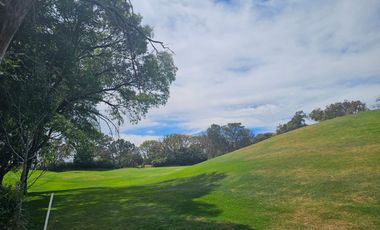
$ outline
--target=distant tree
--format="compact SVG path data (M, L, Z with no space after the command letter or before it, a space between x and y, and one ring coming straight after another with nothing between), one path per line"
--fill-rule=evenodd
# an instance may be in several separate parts
M238 149L246 146L252 143L253 135L250 130L245 128L241 123L229 123L229 124L222 126L214 124L210 126L207 130L207 137L210 143L209 146L209 158L215 157Z
M176 134L172 134L165 137L162 141L162 148L164 159L166 161L162 162L166 165L190 165L201 162L207 159L207 157L203 150L202 150L198 144L197 139L196 139L189 135Z
M207 157L205 158L207 159L209 155L209 149L210 143L207 137L208 136L204 134L202 135L196 135L191 137L192 147L198 149L199 149L199 153L203 156Z
M251 144L253 138L253 134L250 130L245 128L241 123L230 123L226 125L228 126L223 126L224 134L226 138L229 147L228 151L233 151L242 148Z
M380 96L376 98L376 103L375 108L380 109Z
M257 143L267 139L275 135L274 133L268 132L266 133L262 133L258 134L255 136L254 137L252 143Z
M144 164L151 164L159 158L163 158L161 142L154 140L146 140L148 141L144 141L139 147L140 154L143 158L144 162ZM165 160L159 160L160 162Z
M303 111L297 111L294 115L290 121L285 124L280 124L277 128L277 134L281 134L284 133L306 126L305 120L307 116L306 115Z
M141 164L142 164L142 158L138 153L134 144L128 141L121 139L119 139L113 142L112 142L110 146L110 150L114 166L118 168L127 167L135 167Z
M228 152L228 143L224 135L223 134L223 130L222 126L216 124L212 124L207 130L207 136L209 143L209 149L208 154L209 152L209 158L211 158L224 154Z
M108 164L113 166L114 162L114 159L111 150L111 146L113 142L113 139L110 137L106 135L102 135L97 142L97 146L96 150L95 159L96 161L101 162L105 164Z
M339 102L328 105L323 111L319 108L313 110L309 115L310 118L316 121L321 121L331 119L336 117L343 116L351 114L355 114L360 112L367 111L368 109L364 103L360 101L349 101L345 100L344 102Z
M312 110L312 112L310 112L309 117L313 120L318 121L322 121L324 118L324 111L319 108Z
M144 163L148 164L152 164L154 166L163 166L186 165L191 165L207 160L207 154L205 144L205 136L194 136L178 134L172 134L165 137L160 141L146 141L141 144L139 148L140 153L144 159Z
M95 147L94 145L89 143L88 145L81 145L81 146L77 148L76 153L74 156L73 163L80 168L84 168L83 169L87 168L91 168L94 163L94 159L95 155L94 156L95 151Z

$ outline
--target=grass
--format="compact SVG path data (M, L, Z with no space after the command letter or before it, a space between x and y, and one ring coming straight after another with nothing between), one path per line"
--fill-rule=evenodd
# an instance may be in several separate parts
M194 166L138 169L124 169L108 171L76 171L57 173L49 172L31 188L27 206L31 215L30 229L42 229L50 192L55 192L55 197L49 225L49 229L380 229L380 110L377 110L327 121L290 132ZM11 174L6 180L13 180Z

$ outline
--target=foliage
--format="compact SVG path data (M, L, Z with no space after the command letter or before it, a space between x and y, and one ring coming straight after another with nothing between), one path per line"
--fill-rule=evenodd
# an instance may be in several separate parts
M245 128L241 123L229 123L229 124L222 126L214 124L208 128L206 134L193 136L189 135L173 134L166 136L162 141L146 141L139 146L140 154L143 156L145 164L150 164L154 166L192 165L241 148L265 139L270 137L270 134L261 134L256 140L250 130Z
M245 128L241 123L229 123L229 124L222 126L214 124L210 126L207 130L207 137L209 141L209 151L208 149L209 159L238 149L249 145L252 143L253 135L250 130Z
M266 133L260 133L254 136L252 143L252 144L257 143L272 137L276 134L274 133L268 132Z
M35 0L2 0L0 7L0 64L2 60L13 37L16 32L20 26L26 15L32 6L34 1Z
M276 132L279 134L285 133L290 131L293 130L306 126L305 120L307 116L306 115L303 111L297 111L294 115L290 121L284 124L280 124L277 128Z
M368 109L364 103L358 100L359 101L349 101L345 100L344 102L340 102L334 103L329 105L323 110L319 108L313 110L309 115L310 118L316 121L321 121L331 119L336 117L343 116L351 114L355 114L361 112L368 111Z
M142 165L143 161L142 157L139 154L137 149L135 145L128 141L121 139L119 139L110 143L109 149L110 157L113 164L115 168L130 167L136 167Z
M144 163L149 165L156 161L156 159L160 156L156 156L162 152L161 148L162 146L160 141L152 140L146 140L148 141L144 141L139 147L139 151L141 156L143 157Z
M64 157L55 161L50 161L47 167L49 170L56 171L87 169L111 169L129 167L138 167L143 165L143 159L135 145L123 139L114 140L110 137L106 135L99 135L99 137L95 138L86 139L85 142L78 143L75 148L66 147L72 150L72 152ZM68 162L69 158L73 158L73 162ZM68 142L62 146L69 146Z
M150 164L154 166L163 166L186 165L191 165L207 160L207 155L205 151L201 146L199 137L187 135L176 134L172 134L167 136L161 141L147 141L143 143L140 147L140 153L144 156L144 160L146 164Z
M26 191L27 176L31 166L37 163L43 148L57 136L69 143L75 143L77 136L83 137L98 130L101 121L115 127L123 122L123 115L127 115L132 122L136 122L152 108L165 104L169 96L169 87L175 78L176 70L170 52L160 52L155 47L153 52L148 48L148 44L163 44L152 39L152 28L141 25L142 17L134 13L128 2L120 0L100 1L70 1L51 0L49 1L37 1L34 10L29 14L10 45L8 54L0 66L0 125L1 141L7 146L0 150L17 159L22 166L22 189ZM1 169L15 167L12 160L6 160ZM80 148L77 144L73 146L80 152L88 151L85 145Z
M10 187L4 187L0 187L0 229L8 230L21 229L26 229L26 223L25 212L22 208L22 204L23 196L21 192L17 190Z

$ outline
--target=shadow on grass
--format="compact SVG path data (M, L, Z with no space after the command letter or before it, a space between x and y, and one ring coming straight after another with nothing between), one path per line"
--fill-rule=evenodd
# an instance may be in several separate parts
M59 191L51 191L44 193L30 193L31 199L28 203L28 208L32 218L31 229L42 229L45 214L48 201L49 192L55 192L54 204L49 223L49 229L252 229L245 225L221 222L210 221L209 218L218 216L222 212L217 206L197 200L213 191L225 176L222 174L203 174L193 177L170 180L159 183L142 186L134 186L119 188L98 188L82 189Z

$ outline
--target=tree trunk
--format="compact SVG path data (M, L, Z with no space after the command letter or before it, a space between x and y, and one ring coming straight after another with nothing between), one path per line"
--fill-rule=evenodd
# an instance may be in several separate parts
M22 167L22 172L20 178L20 191L22 191L25 195L27 192L27 186L28 176L30 168L30 166L28 162L23 162L22 166L23 168Z
M26 15L30 9L34 1L35 0L1 0L0 3L0 62L1 62L12 39L14 35L17 31Z
M5 175L1 170L0 175L0 188L1 188L3 184L3 180Z

